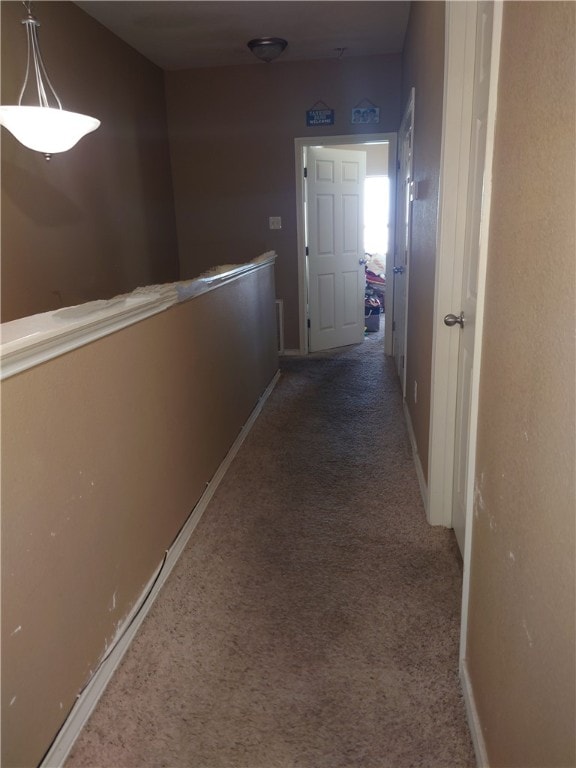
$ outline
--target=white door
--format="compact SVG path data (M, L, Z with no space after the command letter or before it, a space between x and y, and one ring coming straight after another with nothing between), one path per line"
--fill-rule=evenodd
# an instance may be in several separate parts
M402 121L398 137L399 150L397 184L397 213L396 244L394 250L393 283L393 316L392 335L393 353L398 374L401 381L403 394L406 394L406 338L408 271L410 247L411 221L411 190L413 159L413 135L414 89L413 89Z
M471 390L474 355L474 344L478 294L478 270L482 216L487 214L486 207L482 205L484 182L492 36L493 2L480 2L477 8L476 31L476 48L472 105L472 124L464 249L461 305L458 314L454 312L446 316L444 322L454 328L453 332L460 334L458 361L453 497L452 502L452 522L461 552L464 553L464 546L466 515L466 494L469 459L468 452L471 409Z
M365 279L363 233L363 213L364 181L366 173L366 152L310 147L307 156L307 182L306 186L307 220L308 274L309 347L311 352L362 342L364 335L364 303Z

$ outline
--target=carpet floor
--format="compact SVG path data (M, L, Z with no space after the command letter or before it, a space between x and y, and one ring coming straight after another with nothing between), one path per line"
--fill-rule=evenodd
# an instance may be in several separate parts
M466 768L476 765L457 674L461 569L453 532L427 525L404 421L400 391L391 361L383 356L380 332L359 345L303 358L285 358L280 380L68 758L65 768L414 768Z

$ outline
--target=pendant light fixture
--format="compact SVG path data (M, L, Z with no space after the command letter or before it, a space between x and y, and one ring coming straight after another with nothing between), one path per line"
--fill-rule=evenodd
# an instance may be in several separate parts
M100 120L81 114L64 110L46 71L39 48L38 32L39 22L31 12L31 3L22 2L28 12L22 23L26 29L28 47L27 64L24 82L21 89L17 106L0 106L0 124L7 128L19 142L28 148L43 153L48 161L52 154L69 150L85 135L97 129L100 125ZM33 106L23 106L22 101L30 81L36 80L36 96L38 104Z
M275 37L262 37L250 40L247 44L248 47L257 58L268 63L275 59L284 51L287 46L287 40Z

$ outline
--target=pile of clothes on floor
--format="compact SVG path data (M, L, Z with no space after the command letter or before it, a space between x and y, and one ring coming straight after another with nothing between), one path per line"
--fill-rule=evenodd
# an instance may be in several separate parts
M385 256L378 254L370 254L366 253L365 256L367 260L365 267L366 275L365 300L365 324L366 332L377 332L380 328L380 315L384 313L384 308L385 286L386 282L385 275Z

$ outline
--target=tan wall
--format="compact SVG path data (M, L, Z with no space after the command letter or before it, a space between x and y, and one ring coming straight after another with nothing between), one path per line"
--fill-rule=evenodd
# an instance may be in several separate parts
M433 314L436 258L436 243L443 99L444 69L444 3L423 1L412 3L403 58L402 90L404 107L408 100L411 87L415 87L413 176L419 184L419 198L412 203L412 238L411 245L407 333L406 398L424 473L427 477L430 410ZM418 384L418 403L414 402L414 381Z
M380 106L381 121L371 132L397 131L400 105L400 56L375 57L323 61L288 63L276 62L270 65L207 69L165 73L181 271L182 278L193 277L211 265L231 260L241 262L250 258L254 252L277 251L277 297L284 300L286 348L299 347L295 160L294 137L366 133L366 126L353 126L350 121L351 109L365 97ZM337 111L335 125L331 127L306 128L306 111L320 99ZM268 230L268 216L282 216L282 230Z
M511 768L556 768L576 765L575 642L575 367L574 344L575 310L575 62L575 7L572 2L508 3L504 5L502 52L500 76L482 366L468 645L466 654L491 766Z
M141 593L277 369L273 267L268 267L7 380L2 387L2 765L9 768L37 765L121 622Z
M41 21L40 40L47 70L65 109L91 115L102 120L102 126L67 153L57 154L48 164L42 155L24 148L5 128L1 129L2 172L2 321L118 294L142 285L179 279L172 187L168 150L162 72L69 1L35 3L33 10ZM26 66L26 35L20 22L26 12L20 2L2 2L2 104L16 103Z

